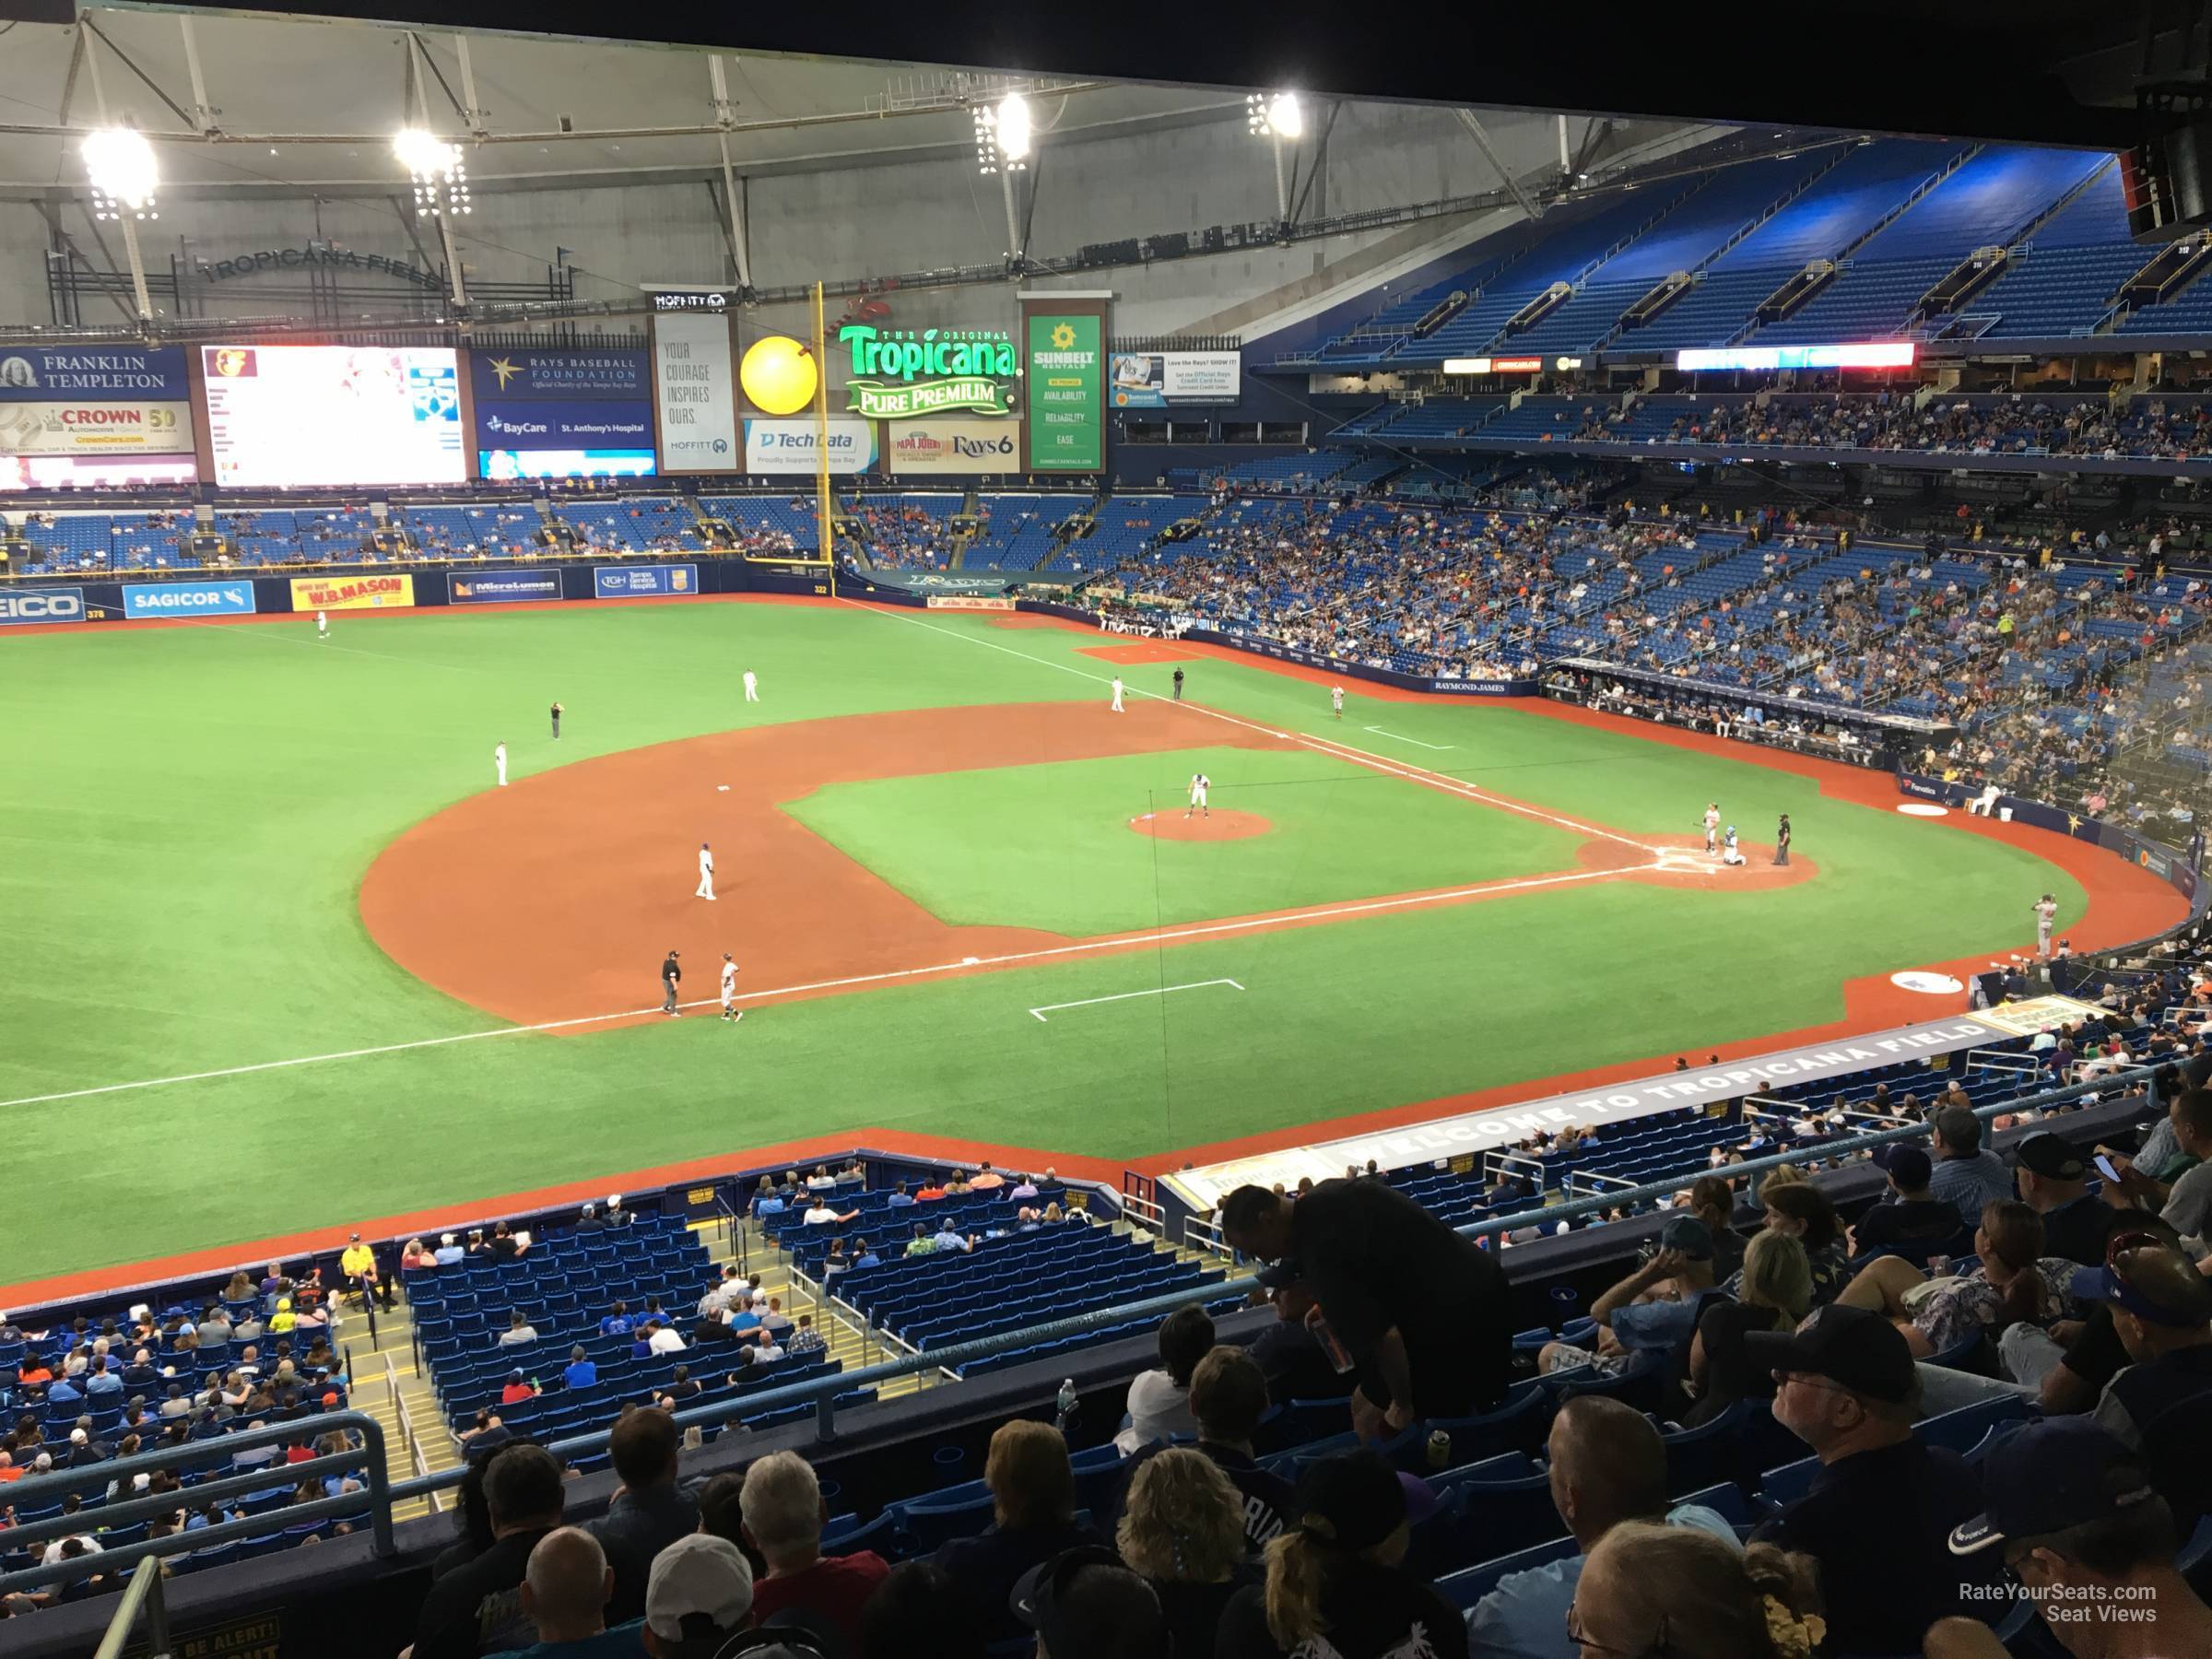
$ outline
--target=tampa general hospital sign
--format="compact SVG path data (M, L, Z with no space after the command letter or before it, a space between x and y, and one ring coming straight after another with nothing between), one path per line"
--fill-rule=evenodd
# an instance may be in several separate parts
M1013 339L1005 331L930 329L884 332L867 324L847 324L840 329L839 342L852 352L849 410L868 418L892 419L959 411L995 416L1010 413L1018 370Z

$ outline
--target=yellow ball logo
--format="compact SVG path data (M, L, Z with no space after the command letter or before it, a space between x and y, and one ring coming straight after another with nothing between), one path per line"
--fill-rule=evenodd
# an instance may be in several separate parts
M767 335L756 341L745 353L740 365L740 382L747 397L757 407L771 415L791 415L810 406L818 386L818 369L810 351L799 342L782 335Z
M1072 348L1076 342L1076 333L1072 326L1065 323L1054 324L1051 334L1052 344L1054 348L1064 350Z

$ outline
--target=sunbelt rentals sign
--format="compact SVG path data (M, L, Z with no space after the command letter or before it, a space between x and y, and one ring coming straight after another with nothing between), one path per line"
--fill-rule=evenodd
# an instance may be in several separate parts
M1012 411L1018 368L1014 343L1006 331L927 329L884 332L867 324L847 324L840 330L840 344L850 350L853 368L848 386L849 410L869 419L895 419L965 411L1001 417Z

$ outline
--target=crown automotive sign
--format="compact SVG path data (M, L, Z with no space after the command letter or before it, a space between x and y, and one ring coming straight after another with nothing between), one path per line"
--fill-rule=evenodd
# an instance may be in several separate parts
M840 330L840 343L852 352L849 409L867 418L893 419L962 411L996 416L1010 413L1018 370L1013 339L1003 330L880 330L866 324L847 324Z

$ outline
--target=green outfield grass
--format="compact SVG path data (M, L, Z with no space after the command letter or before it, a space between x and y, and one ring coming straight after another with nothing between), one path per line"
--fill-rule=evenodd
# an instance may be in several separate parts
M884 779L827 787L784 809L949 924L1037 927L1077 937L1476 883L1572 865L1580 837L1531 818L1491 809L1324 753L1207 748L1104 759ZM1210 806L1264 816L1270 832L1246 841L1187 842L1135 833L1129 820L1138 814L1184 815L1192 774L1211 778Z
M1638 833L1688 834L1710 797L1755 841L1787 809L1821 880L1760 893L1707 895L1614 882L1178 945L765 1008L736 1030L692 1019L571 1038L523 1033L5 1108L16 1202L0 1209L0 1279L28 1278L877 1124L1120 1158L1838 1018L1841 981L1912 962L2022 945L2034 894L2056 891L2064 927L2082 912L2079 888L2030 853L1881 811L1825 802L1807 780L1493 704L1348 703L1333 722L1324 688L1240 664L1190 662L1185 697L1279 728L1355 745ZM357 884L380 849L411 824L491 782L490 746L509 742L514 775L738 724L911 708L1100 698L1112 673L1074 632L999 629L976 618L705 603L347 618L318 647L310 622L104 629L0 640L1 900L7 912L10 1018L0 1053L0 1100L458 1036L499 1024L413 980L379 951L358 919ZM1124 787L1182 789L1193 753L1073 768L1076 787L1021 792L1018 773L979 774L973 801L939 780L830 790L794 809L933 907L985 904L1077 934L1150 923L1122 877L1155 850L1119 823ZM1260 853L1277 874L1195 872L1159 890L1179 914L1239 914L1360 888L1428 886L1566 864L1548 827L1387 780L1285 788L1275 837L1163 854ZM1258 760L1321 780L1339 762L1200 747L1194 757L1223 783ZM1245 985L1085 1006L1041 1024L1028 1008L1223 976ZM1167 692L1165 664L1121 670L1133 689ZM555 696L570 711L558 746L543 724ZM1093 883L1112 898L1087 918L1075 899ZM751 667L765 700L747 708L736 682Z

